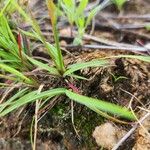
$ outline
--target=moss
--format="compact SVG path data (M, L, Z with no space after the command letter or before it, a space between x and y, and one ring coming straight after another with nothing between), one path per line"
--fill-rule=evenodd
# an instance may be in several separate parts
M80 141L78 138L76 133L75 133L71 119L71 112L70 103L69 101L66 103L62 102L55 106L51 111L53 115L53 118L55 118L53 124L55 124L55 127L64 132L65 139L67 139L67 141L75 141L72 143L76 143L76 146L79 148L87 147L91 149L91 148L96 147L96 145L94 140L92 137L92 132L94 131L95 127L99 125L104 122L104 118L99 115L85 107L75 103L74 110L74 123L76 130L77 130L80 137Z

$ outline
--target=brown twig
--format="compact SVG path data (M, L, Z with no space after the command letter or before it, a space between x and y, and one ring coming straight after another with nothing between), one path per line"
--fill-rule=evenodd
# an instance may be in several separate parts
M118 47L124 47L131 48L138 47L130 44L123 43L119 43L111 40L106 39L93 36L86 34L84 34L83 38L87 40L89 40L89 39L94 41L100 43L107 45Z
M142 20L140 19L145 20L150 20L150 14L136 15L138 14L132 14L119 16L117 15L113 15L109 13L103 12L105 13L101 12L100 16L103 16L108 19L116 19L114 20L127 19L125 20L130 19L131 19L138 20L136 19Z
M71 49L78 48L82 49L80 50L88 49L92 49L107 50L118 50L125 51L129 51L140 54L145 55L147 55L147 49L146 49L143 47L138 47L140 46L134 47L127 47L129 48L120 46L119 47L115 46L111 46L101 45L84 45L79 47L71 45L67 45L66 48L68 48L68 51L71 51Z
M108 23L101 23L100 21L96 21L95 26L97 26L95 27L99 29L102 28L106 28L110 30L117 31L115 32L123 33L134 36L134 37L138 38L142 38L148 40L150 40L150 38L149 34L142 33L134 30L130 30L133 29L142 28L146 28L145 27L148 23L139 24L135 25L130 24L129 26L129 24L123 25L121 25L117 23L113 20L114 21L110 20L107 20Z

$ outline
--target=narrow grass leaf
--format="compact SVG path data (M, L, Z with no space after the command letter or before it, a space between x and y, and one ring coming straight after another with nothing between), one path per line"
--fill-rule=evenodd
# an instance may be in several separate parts
M96 108L102 111L116 115L120 117L126 118L130 120L135 120L135 118L133 114L126 108L116 105L112 103L107 102L100 100L92 98L91 98L77 94L68 90L66 90L66 95L71 99L86 106L90 108L90 107L92 108Z
M17 108L18 108L28 103L33 102L39 99L48 98L46 97L52 98L54 96L58 95L63 94L65 93L65 89L61 88L56 88L58 89L53 89L49 90L39 93L38 94L38 90L34 91L31 92L23 96L15 101L9 104L11 105L9 106L4 110L0 113L0 117L1 117L11 112Z
M4 59L6 60L0 60L0 63L6 63L13 62L17 62L14 60L8 60Z
M13 68L5 64L1 63L0 64L0 68L3 69L8 72L13 74L14 75L18 77L23 81L26 83L31 84L33 84L33 81L32 80L28 78L20 72ZM16 78L16 80L17 80L17 79Z
M54 35L56 43L58 56L59 60L59 64L57 60L56 62L57 58L53 55L53 50L50 49L50 47L48 47L48 45L44 37L41 32L40 28L36 20L31 16L31 17L25 13L23 9L19 6L17 2L13 1L12 2L12 3L23 17L28 21L30 22L32 26L35 31L36 38L37 36L39 40L40 38L40 40L48 50L49 53L55 64L59 71L60 71L64 72L65 70L65 69L62 56L59 44L58 38L58 34L56 28L56 18L57 20L56 14L53 14L53 12L52 13L53 16L52 19L54 21L53 26L55 32L54 32L55 34ZM55 11L55 6L53 2L51 1L46 0L48 1L47 2L48 7L50 9L49 7L52 7L52 9L53 10L51 11Z
M88 3L88 0L81 0L79 5L76 10L78 16L79 15L84 14L84 10L86 7Z
M7 32L9 36L13 43L17 45L17 43L13 34L8 23L7 19L4 17L5 23L7 30Z
M109 58L129 58L138 59L142 61L150 63L150 56L134 55L119 55L117 56L106 57Z
M59 64L57 50L53 45L47 42L46 41L44 38L45 37L42 37L36 32L35 31L31 32L25 31L20 29L21 32L26 35L34 39L41 41L47 49L48 52L52 59L54 60L55 64Z
M20 64L20 60L19 60L12 54L7 52L2 49L0 49L0 57L4 59L5 60L10 60L11 61L12 60L16 62L19 62Z
M58 13L57 15L57 10L55 5L53 1L51 0L46 0L49 14L52 26L52 28L53 32L56 45L58 58L59 63L57 64L58 70L62 73L64 73L65 70L64 63L61 50L60 48L59 41L58 33L57 28L57 23L56 25L57 21L57 17Z
M56 68L48 66L48 64L45 64L39 61L27 56L27 59L32 63L42 69L46 70L51 74L55 75L59 75L59 73Z
M23 9L15 2L13 3L16 8L19 12L26 20L30 22L35 32L33 34L28 32L23 31L25 32L23 33L30 35L32 37L39 39L44 45L47 49L50 56L53 60L57 68L61 68L59 67L60 65L60 60L58 64L58 61L55 60L57 60L57 56L56 58L54 54L54 49L50 49L52 48L49 46L51 44L47 44L46 40L43 35L37 22L33 17L31 17L25 13Z
M120 11L122 10L123 6L127 0L113 0L113 2L117 7Z
M62 0L65 5L69 7L67 8L71 7L75 5L75 0Z
M32 17L31 17L25 13L23 9L19 6L17 2L13 1L12 2L12 3L16 8L21 15L26 19L26 21L30 22L32 26L35 31L36 34L34 34L27 32L24 31L24 33L31 36L31 37L35 37L39 39L40 39L41 42L45 45L46 45L46 41L43 35L42 34L39 26L35 19ZM51 54L50 56L54 59L53 55Z
M20 97L27 93L28 89L29 88L24 88L26 89L23 89L19 91L10 98L4 103L0 104L0 114L6 107L7 106L11 104L11 102Z
M12 0L8 0L7 2L0 12L0 16L4 13L7 8Z
M90 23L93 17L102 9L101 5L99 5L91 11L88 16L85 27L87 27Z
M95 107L88 106L90 109L94 111L98 114L108 119L118 123L124 124L128 124L128 122L123 121L109 115L107 113L100 110Z
M107 60L92 60L92 61L80 63L78 63L68 66L68 70L64 73L64 76L69 75L78 70L83 69L89 67L94 67L105 66L109 64L109 61Z

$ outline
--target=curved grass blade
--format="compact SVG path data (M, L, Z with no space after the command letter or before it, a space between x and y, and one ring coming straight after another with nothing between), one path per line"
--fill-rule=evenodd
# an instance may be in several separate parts
M88 15L85 27L87 27L91 21L94 16L100 11L112 3L111 0L106 0L101 3L96 7L92 10L90 12Z
M100 100L92 98L86 97L88 96L83 96L75 93L68 90L66 90L66 95L71 99L86 106L90 108L95 108L100 110L103 111L116 115L120 117L126 118L130 120L135 120L135 118L133 114L126 108L116 105L112 103L107 102Z
M30 36L36 38L40 39L40 40L44 45L47 49L47 47L46 40L41 31L39 26L37 22L33 17L28 15L29 14L26 14L24 10L20 7L18 3L14 1L12 1L13 7L14 5L17 10L26 20L27 21L30 23L31 23L32 26L35 31L34 34L27 32L23 31L25 32L23 33L30 34ZM52 53L49 53L52 59L54 60L55 59Z
M39 40L43 43L45 47L46 47L49 54L55 62L56 63L54 64L59 64L59 60L56 47L55 47L51 44L45 41L42 40L44 39L40 37L39 34L38 35L35 31L31 32L26 31L19 29L20 31L21 32L26 35L34 39ZM59 65L55 65L57 66Z
M67 75L77 79L85 80L89 80L89 79L82 76L81 76L74 74L69 74L71 75Z
M130 124L127 122L123 121L111 116L104 112L94 107L91 107L89 106L90 109L94 111L98 114L104 117L117 123L126 124Z
M62 0L63 2L68 8L72 6L75 6L76 2L75 4L75 0Z
M0 16L4 13L7 8L12 0L8 0L7 2L0 12Z
M126 0L113 0L112 2L116 5L119 11L121 11L123 7L123 5L126 4L124 3L128 1Z
M144 61L150 63L150 56L136 55L120 55L116 56L106 57L107 58L122 58L120 57L125 58L129 58L138 59L142 61Z
M57 95L64 94L66 89L60 88L56 88L58 89L53 89L49 90L39 93L38 94L38 90L34 91L31 92L23 96L15 101L9 104L11 105L9 106L4 110L0 113L0 117L1 117L16 109L17 108L18 108L28 103L30 103L36 101L38 99L47 98L47 97L51 98Z
M45 42L47 41L43 39L45 38L43 38L36 32L35 31L31 32L26 31L19 29L21 33L22 33L34 39L39 40L42 42L47 49L48 53L52 58L54 61L57 67L58 65L56 64L59 64L59 60L56 47L55 47L51 44L47 42Z
M60 75L56 68L48 66L48 65L36 60L32 58L27 56L27 59L32 63L42 69L46 70L51 74L56 75Z
M54 52L55 49L51 49L52 47L53 46L49 46L51 45L47 43L45 37L43 35L37 22L31 15L31 17L25 13L23 9L19 6L17 2L13 1L12 2L12 3L23 17L29 22L30 22L35 32L34 33L34 34L26 32L23 33L30 34L30 36L31 36L40 40L44 45L47 49L50 56L53 60L56 66L56 69L57 67L60 72L62 70L63 71L65 70L63 60L61 53L60 46L59 47L58 35L56 35L58 37L55 39L56 41L57 48L56 50L58 51ZM58 54L58 58L57 56L56 58L54 53L57 53ZM57 34L57 30L55 29L56 30L55 33Z
M5 64L1 63L0 64L0 68L3 69L8 72L13 74L14 75L18 77L24 82L28 84L34 85L33 84L35 83L30 79L28 78L20 72L13 68ZM16 78L16 80L17 80L17 79Z
M68 66L68 70L64 73L64 76L69 75L78 70L83 69L89 67L94 67L105 66L109 64L109 61L107 60L92 60L92 61L80 63L78 63Z
M14 60L0 60L0 63L5 63L14 62L18 62Z
M10 28L7 20L5 16L3 15L1 15L0 18L0 27L1 31L0 29L1 32L7 40L8 41L9 41L13 42L14 46L15 44L17 49L17 43L13 34Z
M21 97L22 96L27 93L28 89L29 88L26 88L20 91L15 94L4 103L2 104L0 104L0 113L4 110L6 106L10 105L11 102L17 98Z
M88 0L81 0L79 4L79 5L76 10L78 16L79 15L84 14L84 10L86 7L88 3Z

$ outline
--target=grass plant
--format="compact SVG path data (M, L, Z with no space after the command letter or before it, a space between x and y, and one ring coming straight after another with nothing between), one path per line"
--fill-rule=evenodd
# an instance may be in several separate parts
M73 44L76 45L82 45L82 41L83 37L84 34L86 29L91 22L91 21L98 12L106 6L97 5L99 6L97 6L86 15L85 12L85 10L89 1L87 0L80 0L78 3L74 0L59 0L60 6L59 4L61 10L63 10L61 14L66 17L70 25L71 29L71 36L72 34L73 27L75 23L76 28L77 26L78 33L74 40Z
M83 69L89 67L105 67L111 64L108 58L93 60L92 61L73 64L69 66L65 66L62 54L59 43L59 37L57 29L57 10L55 5L52 0L47 0L47 4L51 22L55 41L55 45L48 43L43 35L37 22L33 17L28 14L20 7L16 1L11 0L10 6L11 4L32 26L32 32L26 31L22 31L21 33L27 36L31 36L40 41L45 47L55 65L51 66L45 64L40 61L33 58L27 55L23 49L21 49L22 57L20 57L19 48L18 44L14 35L14 34L10 28L6 17L5 16L5 11L1 12L1 16L2 21L0 23L0 39L1 37L0 44L1 49L0 52L0 68L3 72L4 69L4 74L16 76L14 84L20 82L24 83L28 86L17 91L11 98L9 98L4 102L0 104L0 117L4 116L18 108L25 105L29 103L35 102L37 100L45 101L48 97L49 101L53 97L61 95L65 95L76 102L77 102L88 107L92 110L104 116L115 115L119 117L126 118L130 120L135 120L135 116L127 108L116 105L112 103L107 102L104 100L96 99L81 95L74 90L75 88L71 88L71 86L67 88L59 88L44 90L39 93L38 90L39 85L37 80L24 74L24 70L28 71L32 71L36 67L40 68L40 69L48 71L48 73L60 78L65 82L68 78L72 77L75 81L78 77L84 79L84 77L78 76L75 72L78 70ZM125 57L139 59L145 61L150 62L150 56L142 56L122 55L116 57ZM78 9L80 13L86 5L88 1L85 2L81 1ZM99 8L96 8L92 14L95 14ZM21 62L23 58L24 64L24 67ZM72 84L74 87L76 86ZM30 87L32 84L32 88Z

